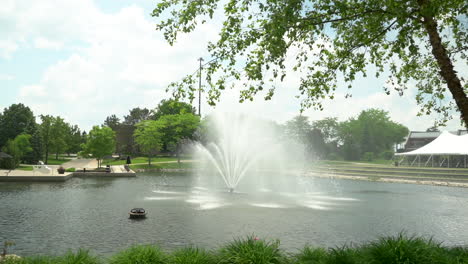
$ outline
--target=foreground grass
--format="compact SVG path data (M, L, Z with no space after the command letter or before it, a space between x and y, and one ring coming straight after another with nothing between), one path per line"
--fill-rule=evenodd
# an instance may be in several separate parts
M458 247L452 248L444 247L430 239L408 236L403 233L393 237L385 237L369 243L353 247L346 246L327 249L311 247L307 246L295 254L285 252L279 248L279 241L267 241L251 236L244 239L238 239L231 242L218 249L210 251L192 247L185 248L170 252L164 251L158 247L150 245L134 246L126 250L122 251L107 259L103 259L92 255L88 251L80 250L75 253L70 252L62 256L49 257L45 256L16 259L7 259L0 262L2 264L50 264L54 263L65 264L97 264L101 263L118 264L148 264L152 263L159 264L209 264L213 263L224 264L348 264L427 264L435 263L440 264L468 264L468 248Z

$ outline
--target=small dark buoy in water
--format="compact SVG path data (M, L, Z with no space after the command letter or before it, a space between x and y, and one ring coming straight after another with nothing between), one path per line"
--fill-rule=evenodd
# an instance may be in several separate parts
M144 218L146 217L146 211L142 208L134 208L130 211L129 216L129 218L134 219L141 218L139 219Z

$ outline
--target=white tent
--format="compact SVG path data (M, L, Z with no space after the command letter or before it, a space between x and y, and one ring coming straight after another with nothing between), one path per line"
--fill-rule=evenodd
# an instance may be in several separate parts
M399 156L430 155L468 155L468 135L459 136L451 134L447 131L443 131L441 135L434 140L428 144L418 149L409 152L401 153L395 153Z
M458 160L457 167L460 165L467 167L467 162L466 158L468 155L468 135L459 136L452 134L447 131L443 131L441 135L431 142L424 146L418 149L409 152L401 153L396 153L395 156L411 156L415 157L410 165L413 165L417 160L419 167L421 164L421 156L428 156L430 157L423 162L425 167L429 164L430 160L433 167L434 165L434 156L441 156L443 157L441 161L436 162L440 167L447 160L447 166L450 167L450 156L463 156L463 160Z

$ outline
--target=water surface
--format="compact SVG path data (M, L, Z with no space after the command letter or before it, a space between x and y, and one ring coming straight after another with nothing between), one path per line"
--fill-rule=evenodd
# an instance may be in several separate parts
M11 250L19 255L48 254L62 254L69 249L86 248L97 254L108 255L135 244L157 244L166 249L172 249L193 245L209 248L215 248L235 238L253 234L261 238L280 239L283 248L292 251L302 247L306 244L329 247L354 242L358 243L368 241L383 235L394 235L403 230L411 234L431 236L447 245L468 245L468 190L463 188L327 179L304 177L300 179L301 192L293 188L280 191L266 189L258 190L253 186L247 186L238 192L230 194L223 189L205 189L194 176L180 175L161 176L145 174L140 174L135 178L108 179L98 178L74 178L64 183L0 183L0 241L11 240L17 244ZM134 207L144 207L148 212L147 220L128 220L128 211Z

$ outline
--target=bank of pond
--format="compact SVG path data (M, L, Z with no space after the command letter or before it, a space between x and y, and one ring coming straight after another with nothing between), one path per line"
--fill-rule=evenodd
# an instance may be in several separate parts
M154 245L136 245L106 258L96 256L86 250L71 251L61 256L32 256L20 258L11 257L3 259L0 264L48 264L52 263L69 264L101 264L105 263L114 264L144 264L155 263L180 264L185 263L196 264L201 263L264 264L268 263L277 264L295 263L300 264L333 264L337 263L348 264L360 263L373 264L420 264L438 263L443 264L459 264L468 263L468 247L445 247L440 243L427 238L411 236L401 233L392 237L383 237L377 240L360 245L348 245L326 249L307 246L295 253L289 253L282 250L278 240L264 240L253 235L242 239L237 239L224 245L217 249L207 250L195 247L188 247L169 252L163 250L159 247Z

